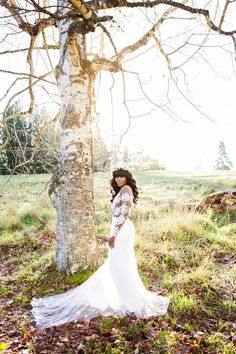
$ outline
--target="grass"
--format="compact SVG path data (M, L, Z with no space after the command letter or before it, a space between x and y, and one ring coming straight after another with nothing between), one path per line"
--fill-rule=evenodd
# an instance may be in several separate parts
M204 195L218 190L236 188L236 179L231 172L193 175L185 173L168 173L164 171L135 172L140 190L140 201L135 211L133 219L136 231L135 248L139 271L145 286L151 290L156 288L171 299L167 315L161 318L135 321L129 318L97 318L97 337L82 340L87 353L131 353L136 347L140 352L161 353L235 353L235 347L232 338L235 333L234 323L236 310L235 302L236 266L236 223L226 215L218 215L211 212L203 213L182 210L176 206L165 202L176 201L183 203L193 203L201 200ZM56 245L56 213L47 194L46 187L51 175L26 176L0 176L0 254L7 277L4 272L0 277L1 282L0 295L5 299L11 299L14 306L23 311L28 311L32 297L61 293L84 282L96 269L92 269L67 276L57 273L53 259ZM96 231L100 234L108 234L111 217L109 189L107 183L109 173L95 173ZM29 352L34 350L36 339L29 338L27 343ZM4 318L7 310L3 305L0 311ZM18 318L19 326L28 326ZM46 221L45 225L40 222L40 218Z

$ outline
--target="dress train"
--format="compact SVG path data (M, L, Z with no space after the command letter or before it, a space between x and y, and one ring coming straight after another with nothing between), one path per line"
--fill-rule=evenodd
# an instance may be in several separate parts
M64 293L45 297L39 299L33 298L32 303L32 313L39 328L46 328L80 320L88 320L95 317L102 316L106 316L123 317L129 315L134 315L138 318L144 319L153 316L165 315L171 299L157 294L146 289L141 279L138 271L134 248L134 241L135 229L132 221L128 217L117 235L115 242L115 247L108 250L108 256L105 262L83 283L75 288ZM110 231L111 236L118 218L118 217L113 216Z

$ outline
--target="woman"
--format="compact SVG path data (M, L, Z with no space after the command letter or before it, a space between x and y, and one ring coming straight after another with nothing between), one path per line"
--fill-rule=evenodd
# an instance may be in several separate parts
M64 323L80 320L88 320L94 317L103 316L108 316L123 317L129 315L134 315L138 318L146 318L165 314L169 304L169 298L158 295L155 293L147 290L142 282L137 268L137 264L134 251L134 237L135 231L134 226L130 218L133 205L137 203L138 196L138 192L135 179L129 171L124 169L118 169L113 172L113 177L110 181L111 189L113 195L111 200L112 204L112 220L110 230L108 257L101 267L88 278L84 283L77 287L64 293L32 300L32 312L39 328L45 328L60 325Z

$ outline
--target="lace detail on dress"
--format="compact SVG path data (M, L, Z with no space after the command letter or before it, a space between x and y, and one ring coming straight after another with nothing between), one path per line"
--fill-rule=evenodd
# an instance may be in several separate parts
M128 217L131 216L131 211L133 200L133 195L132 188L128 185L124 185L116 196L113 201L112 208L112 215L118 217L118 218L117 222L113 231L113 236L117 236L121 228Z

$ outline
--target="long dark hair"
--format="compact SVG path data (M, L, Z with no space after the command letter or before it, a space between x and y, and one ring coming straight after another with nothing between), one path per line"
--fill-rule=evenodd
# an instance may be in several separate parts
M126 177L127 182L126 184L130 186L132 188L133 196L133 200L134 204L136 204L138 200L138 193L139 195L138 189L136 183L136 181L133 176L131 172L125 169L119 168L115 170L112 172L113 178L109 181L112 197L111 202L113 201L116 195L117 195L121 188L118 186L115 180L116 177Z

